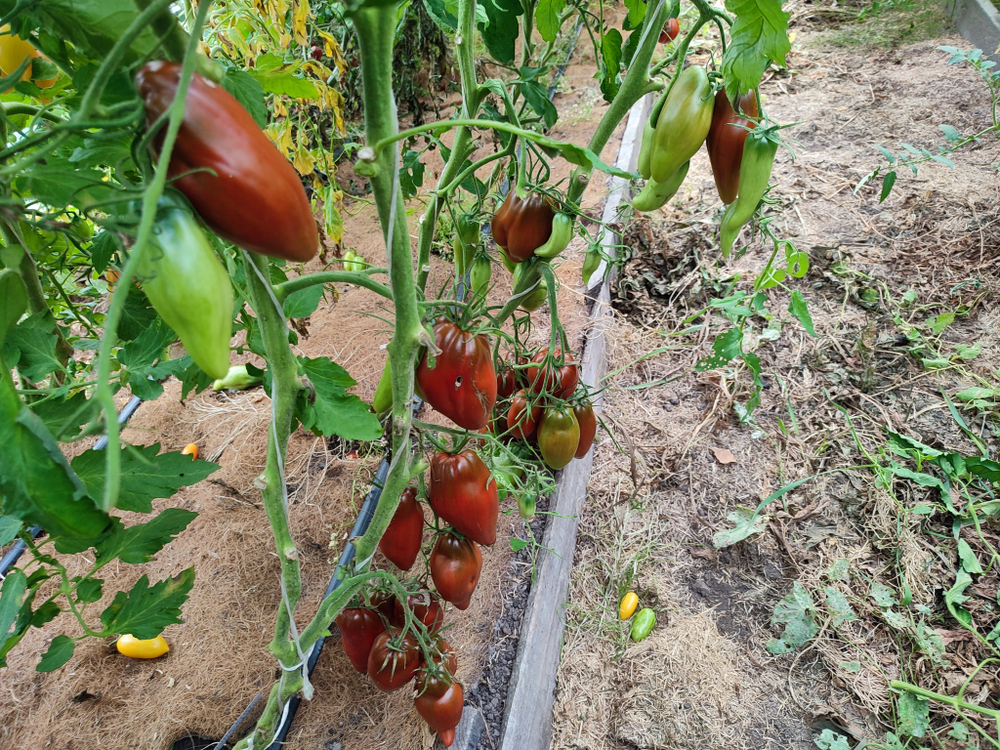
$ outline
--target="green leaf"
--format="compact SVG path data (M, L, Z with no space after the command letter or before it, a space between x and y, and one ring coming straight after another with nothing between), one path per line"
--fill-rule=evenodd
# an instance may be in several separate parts
M99 414L99 406L95 400L88 400L83 391L78 391L68 398L51 398L34 405L33 410L57 440L65 442L75 439L82 433L82 428Z
M982 574L984 571L980 564L976 555L969 544L963 539L959 539L957 546L958 555L963 569L970 574Z
M370 412L367 404L354 394L347 393L345 389L357 384L343 368L326 358L312 359L299 358L303 373L308 377L315 391L315 402L306 404L305 396L301 397L297 405L299 418L305 428L326 436L335 435L351 440L375 440L381 436L382 430L376 416Z
M734 525L734 528L721 530L713 535L713 545L718 549L730 546L764 530L769 522L769 515L758 515L755 511L745 508L738 508L727 515L727 520Z
M273 53L266 53L257 58L255 69L250 70L249 74L261 85L263 92L287 96L302 99L315 99L318 94L314 84L310 81L297 75L285 64L283 59Z
M159 453L160 443L147 446L123 446L121 457L121 485L117 508L122 510L151 513L153 499L171 497L179 488L191 485L203 480L219 468L217 464L202 460L192 460L191 456L175 452ZM106 464L106 449L86 451L73 459L72 466L93 496L98 497L103 496Z
M538 0L534 15L536 28L544 41L554 43L560 30L560 16L566 6L566 0Z
M9 331L17 324L27 307L27 293L21 276L12 269L4 269L0 274L0 345L3 344Z
M147 562L167 544L168 544L197 517L197 513L178 508L167 508L149 522L125 528L119 519L115 519L115 527L111 534L98 544L95 564L99 566L104 565L116 558L120 558L124 563L135 564Z
M929 325L931 332L935 335L939 335L953 323L956 316L954 311L948 311L938 315Z
M978 340L975 344L969 345L958 343L955 345L956 355L961 359L967 361L978 357L982 349L982 342Z
M21 608L27 586L27 578L21 570L15 568L10 571L0 587L0 667L5 666L4 656L9 649L6 645L10 639L19 634L11 629Z
M647 4L642 0L625 0L624 4L628 12L627 16L623 24L623 30L639 29L645 17L647 9Z
M456 15L450 11L446 3L441 0L422 0L424 8L432 19L441 29L447 33L452 33L457 30L458 23ZM477 4L477 15L481 14L485 16L483 9L481 4Z
M102 596L102 588L104 581L103 579L92 579L88 578L80 582L76 590L76 596L78 601L84 603L91 603L99 600Z
M601 48L602 55L601 78L601 90L605 100L610 103L618 93L622 82L620 72L621 67L623 38L620 32L615 28L610 28L603 34Z
M69 637L65 635L59 635L53 639L48 649L37 666L35 671L42 672L51 672L63 666L73 655L75 647L75 642Z
M850 744L845 736L827 728L822 730L819 736L814 739L814 744L821 750L851 750Z
M703 371L725 366L735 358L741 354L742 334L740 329L735 327L715 337L712 347L713 354L698 361L695 367L696 371Z
M302 318L310 316L316 310L323 295L324 287L319 283L292 293L284 301L284 313L287 318Z
M784 67L785 57L791 48L787 35L789 14L781 10L781 0L725 0L726 9L737 18L731 29L732 39L723 58L723 70L726 91L743 92L757 88L770 61L774 61Z
M73 538L97 536L110 522L109 517L97 508L83 484L66 461L57 442L41 420L19 401L9 372L0 359L0 495L3 499L3 514L42 526L51 534Z
M56 345L58 338L54 332L55 322L51 312L45 310L30 316L16 326L7 333L5 346L18 351L20 355L17 364L19 372L30 381L37 382L54 372L66 372L56 353Z
M100 172L82 171L69 161L62 159L49 159L47 163L33 166L31 170L18 177L15 182L18 191L31 196L41 202L54 207L61 207L72 203L80 205L82 196L89 188L103 186Z
M147 575L143 575L128 593L118 591L111 605L102 612L101 621L104 627L102 635L130 634L139 639L155 638L168 625L182 622L180 609L193 585L195 574L192 566L173 578L161 581L149 587Z
M130 171L135 168L131 152L131 139L122 137L113 140L92 138L84 138L82 146L75 148L69 158L69 162L82 170L106 165L113 167L120 165L120 169L124 171Z
M118 329L119 339L123 342L131 341L146 331L157 317L157 313L149 304L145 294L134 288L130 290L124 306Z
M263 86L254 76L236 67L228 69L222 81L222 85L225 90L234 96L253 118L261 129L266 128L268 112L265 101Z
M404 194L404 198L410 198L416 195L423 184L423 180L425 171L425 166L420 160L421 153L408 148L402 155L402 167L399 174L400 185Z
M879 203L884 202L891 192L897 177L897 173L893 170L886 173L883 177L882 188L879 200Z
M488 18L488 24L481 21L477 24L482 34L483 41L491 55L499 62L503 64L511 64L514 60L515 42L518 38L519 28L518 16L523 13L523 5L517 0L485 0L482 4Z
M771 621L771 626L784 625L784 630L781 638L769 641L765 648L772 654L780 654L800 648L816 635L819 629L812 615L814 604L810 594L797 580L793 585L792 591L777 603Z
M541 117L546 128L551 128L555 123L558 117L558 113L548 96L548 90L536 81L529 81L521 83L521 92L525 100L534 112Z
M944 666L945 645L942 636L933 628L921 620L914 626L914 639L920 651L929 657L939 666Z
M839 627L857 618L845 595L837 589L829 586L824 588L824 593L828 609L833 616L831 623L834 627Z
M879 582L873 582L871 585L871 596L877 606L884 608L890 607L899 603L895 591L889 587Z
M511 549L515 552L519 551L524 548L528 546L529 543L516 537L510 537L510 543Z
M42 604L32 615L31 622L31 627L40 628L55 618L62 611L58 605L53 601L49 601Z
M941 124L939 127L945 137L949 141L954 142L962 140L962 134L952 126L945 124Z
M9 544L15 540L23 527L23 522L12 516L0 515L0 547Z
M898 702L898 718L897 727L901 734L916 737L924 737L929 728L929 704L927 700L909 692L904 692L899 695Z

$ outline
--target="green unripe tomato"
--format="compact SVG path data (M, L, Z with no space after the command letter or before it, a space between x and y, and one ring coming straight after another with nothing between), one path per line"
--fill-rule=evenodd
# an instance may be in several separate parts
M643 608L635 617L632 623L630 635L633 641L638 642L644 639L648 636L655 625L656 619L655 612L649 608Z

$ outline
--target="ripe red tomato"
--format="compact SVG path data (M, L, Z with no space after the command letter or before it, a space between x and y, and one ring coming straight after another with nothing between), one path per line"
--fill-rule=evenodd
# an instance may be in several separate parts
M388 592L382 591L375 591L370 596L370 603L371 607L385 618L384 621L394 626L398 627L402 624L395 619L395 613L396 597Z
M505 362L497 374L497 396L501 399L506 399L511 397L516 391L518 386L516 373L509 363Z
M551 469L558 470L567 465L574 457L580 441L580 428L572 409L568 407L548 407L543 412L537 432L538 444L544 461Z
M368 659L368 672L373 682L381 691L390 692L402 687L412 679L420 662L420 651L416 640L409 634L402 636L400 630L394 628L379 635L373 643Z
M675 39L679 36L680 26L678 18L670 18L664 26L659 36L659 43L666 43Z
M508 258L515 263L527 261L534 255L536 249L544 245L552 233L553 223L555 215L551 200L543 194L534 192L524 192L520 189L509 192L504 202L491 219L491 232L499 247L503 248Z
M529 411L526 391L522 389L515 394L507 415L507 427L513 437L520 439L528 439L535 432L542 410L538 399L533 400L534 405Z
M430 465L429 503L436 514L469 539L487 546L495 543L499 504L498 489L489 469L476 452L468 448L459 453L451 455L440 450L434 454Z
M580 431L580 436L578 445L574 457L577 458L583 458L591 448L597 431L597 423L592 404L588 401L583 402L574 407L573 413L577 420Z
M558 360L562 352L558 348L547 363L548 349L542 349L533 357L532 362L535 366L527 368L527 379L530 386L535 393L548 393L558 398L569 398L576 389L579 382L579 367L571 353L566 353L564 360L565 364L561 367L556 367L550 360Z
M467 609L480 576L482 561L482 555L477 545L469 539L462 539L450 533L445 533L438 538L430 557L430 566L432 578L440 596L462 610Z
M342 611L335 619L336 624L341 634L343 647L356 671L366 673L368 669L368 658L376 638L386 630L385 625L377 612L366 608L349 608Z
M449 748L454 740L454 731L462 717L464 701L462 685L456 681L449 682L441 677L422 673L418 678L414 703L417 711L427 723L431 730L438 733L444 745Z
M316 61L322 61L324 54L324 48L319 45L312 45L310 52L310 58Z
M457 324L442 318L434 324L434 341L441 352L436 358L434 368L430 369L426 352L416 370L416 382L424 398L437 410L460 426L470 430L477 430L485 426L495 404L497 392L497 380L487 336L483 334L475 335L461 329Z
M174 186L186 196L208 226L218 235L249 251L304 262L315 256L319 246L319 235L310 203L297 172L237 100L219 85L194 74L187 94L184 118L172 154L169 171ZM147 63L136 76L137 87L145 103L147 122L151 126L166 111L175 98L181 67L178 63L158 61Z
M432 634L437 631L444 625L444 616L439 598L425 588L415 593L411 594L407 598L407 605L412 611L415 618L423 623ZM395 605L395 621L399 623L400 627L405 623L405 614L404 605L396 598Z
M409 487L403 491L399 505L379 544L379 548L385 556L399 568L408 571L413 565L421 547L424 519L422 505L416 500L417 488Z

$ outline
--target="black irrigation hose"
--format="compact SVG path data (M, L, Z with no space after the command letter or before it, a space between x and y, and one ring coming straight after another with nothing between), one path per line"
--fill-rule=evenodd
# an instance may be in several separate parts
M0 560L0 582L4 579L10 570L27 549L27 544L19 538L15 543ZM133 396L119 414L118 419L119 425L124 425L132 416L142 401L137 397ZM108 440L106 435L102 435L94 445L93 450L100 450L106 447ZM44 533L40 526L34 525L28 529L33 538L37 538Z

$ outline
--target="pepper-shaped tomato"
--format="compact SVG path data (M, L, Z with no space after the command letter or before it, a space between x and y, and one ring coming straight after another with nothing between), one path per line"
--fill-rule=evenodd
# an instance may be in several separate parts
M417 711L426 722L432 731L437 732L446 747L450 747L454 741L455 729L462 717L464 702L462 685L456 681L449 681L444 677L421 672L417 679L414 703Z
M544 461L550 468L557 470L566 466L574 457L580 441L580 428L572 409L568 407L550 407L545 409L542 415L537 432L538 445Z
M596 436L597 426L596 418L594 413L593 406L589 400L575 406L573 412L577 420L579 426L580 432L579 442L574 457L577 458L583 458L590 449Z
M720 243L723 256L728 258L740 230L754 215L760 202L767 191L774 160L779 143L775 128L759 128L749 135L744 144L740 172L737 198L727 209L723 215L720 224Z
M725 204L731 204L737 197L740 166L743 156L744 146L749 130L757 126L750 118L758 118L758 109L755 91L751 90L740 99L741 114L735 113L724 88L717 92L711 127L706 140L706 146L710 159L714 178L720 197Z
M563 367L556 366L551 360L560 358L561 350L557 349L551 358L547 349L542 349L533 357L532 362L535 366L528 368L526 376L530 387L536 393L547 393L559 398L567 398L573 394L579 382L579 367L571 353L566 353Z
M187 174L173 183L190 201L209 227L218 235L249 251L302 262L315 257L319 244L318 231L311 207L298 174L237 100L220 86L195 73L188 89L184 119L172 152L169 174L172 178ZM177 63L158 61L145 64L136 77L137 87L145 102L148 124L152 124L168 109L176 95L181 68Z
M653 145L650 155L650 178L659 183L664 183L686 162L695 154L704 142L711 126L714 103L711 84L705 69L699 66L690 66L682 72L665 100L656 123Z
M428 496L431 507L437 515L469 539L487 546L495 543L499 503L497 485L488 468L476 452L468 448L459 453L451 454L441 451L436 452L431 461Z
M506 199L491 221L491 228L494 239L512 262L519 263L529 260L538 248L542 247L551 236L555 214L549 199L541 193L523 191L518 189L509 191Z
M379 548L387 558L402 570L409 570L413 565L420 550L424 523L424 517L421 504L416 499L416 488L408 487L403 492L397 509L379 544Z
M444 625L444 616L439 598L425 588L408 596L406 604L411 610L415 618L424 624L432 634L437 631ZM395 621L402 625L405 621L405 607L397 598L395 605Z
M508 430L512 436L518 439L527 439L534 433L542 411L541 405L535 400L535 404L529 410L527 392L523 389L515 394L506 418Z
M365 608L346 608L334 619L341 634L343 647L354 669L363 674L368 671L368 659L375 641L378 636L385 632L386 626L376 610Z
M445 533L439 537L433 548L430 558L430 567L432 579L442 599L451 603L461 610L468 609L481 572L482 555L476 543L468 539L463 539L450 533Z
M497 381L487 336L483 334L475 335L462 329L455 323L442 318L434 324L434 338L440 353L435 359L434 367L430 368L426 352L416 369L416 382L424 398L437 410L460 426L470 430L478 430L486 425L496 401Z
M393 628L376 637L368 657L368 672L374 684L381 690L388 692L401 688L412 679L420 663L420 652L418 644L410 634L402 635L400 630Z
M189 207L177 193L165 193L159 204L150 242L138 270L138 280L157 313L177 334L195 363L214 380L225 377L229 370L234 298L231 280Z

